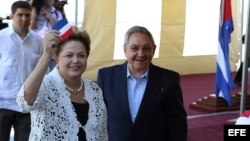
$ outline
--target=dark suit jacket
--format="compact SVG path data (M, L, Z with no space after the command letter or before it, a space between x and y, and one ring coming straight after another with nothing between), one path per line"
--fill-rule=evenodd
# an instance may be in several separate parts
M136 118L133 124L130 113L129 106L127 91L127 62L123 64L100 69L98 72L97 84L102 88L105 102L107 107L108 113L108 129L109 141L186 141L187 137L187 117L186 112L183 106L182 91L180 85L180 78L179 74L173 71L161 68L151 64L149 70L148 80L143 98Z

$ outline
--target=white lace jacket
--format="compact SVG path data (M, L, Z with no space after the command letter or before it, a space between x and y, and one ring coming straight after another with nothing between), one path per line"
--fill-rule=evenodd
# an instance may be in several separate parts
M75 111L69 97L69 93L65 87L63 78L59 74L56 68L51 72L45 76L42 84L40 88L39 93L33 105L31 106L27 105L27 103L24 99L24 86L20 89L17 98L17 103L23 110L31 112L31 131L29 139L31 141L77 141L78 139L77 134L81 125L77 119ZM85 95L84 99L88 101L89 105L88 121L87 121L86 125L82 127L86 133L87 141L108 141L107 132L107 113L105 105L103 100L101 88L95 83L83 78L84 85Z

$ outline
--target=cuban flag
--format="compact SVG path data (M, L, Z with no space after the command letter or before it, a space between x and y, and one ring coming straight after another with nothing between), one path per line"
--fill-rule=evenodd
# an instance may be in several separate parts
M221 0L221 11L219 27L219 33L218 40L219 42L217 56L216 76L216 95L217 97L221 97L225 99L228 105L228 106L232 106L233 103L232 98L230 91L234 89L234 85L231 73L229 59L229 44L231 40L230 36L234 29L232 18L231 7L231 0Z
M62 39L62 41L66 40L73 32L73 31L67 20L68 19L63 18L63 19L57 22L56 25L54 25L52 29L54 30L58 30L60 33L60 35Z

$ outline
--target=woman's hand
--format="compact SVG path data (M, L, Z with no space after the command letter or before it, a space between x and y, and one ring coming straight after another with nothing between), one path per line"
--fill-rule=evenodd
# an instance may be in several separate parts
M48 32L45 36L43 40L43 44L44 52L43 54L50 58L52 58L55 53L56 52L58 43L61 41L60 32L55 30L52 30Z

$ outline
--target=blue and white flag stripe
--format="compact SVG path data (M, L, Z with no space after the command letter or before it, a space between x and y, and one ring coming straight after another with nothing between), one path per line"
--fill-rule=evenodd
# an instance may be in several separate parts
M216 75L216 96L219 97L223 97L226 101L229 107L233 105L232 97L230 91L234 89L234 85L231 73L229 58L229 44L231 40L231 33L232 33L234 29L233 24L231 12L231 0L224 0L223 5L221 5L221 10L223 9L221 17L222 17L222 21L221 19L219 25L218 51L217 56Z
M61 20L57 22L57 23L52 29L60 31L60 35L62 39L62 41L66 40L73 32L72 28L71 27L68 23L68 22L65 18Z

